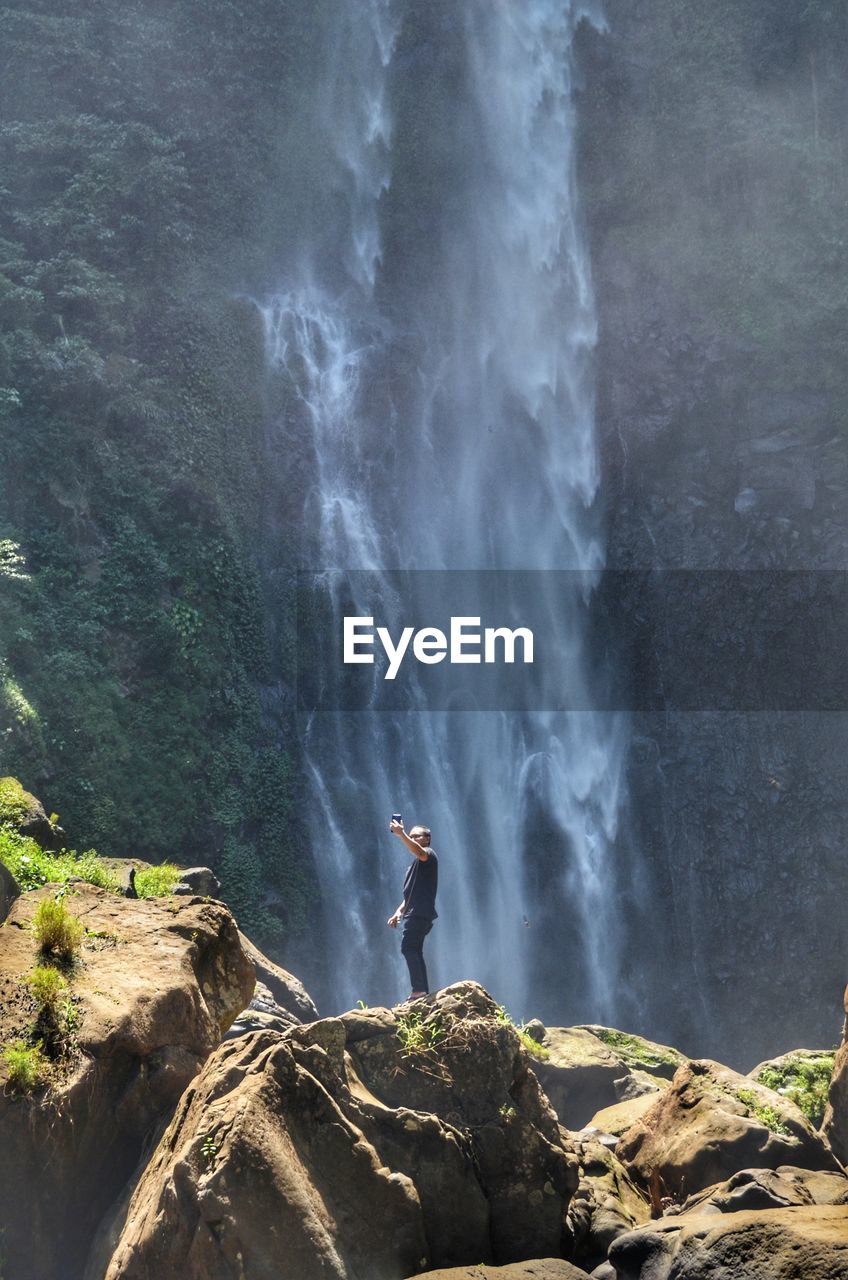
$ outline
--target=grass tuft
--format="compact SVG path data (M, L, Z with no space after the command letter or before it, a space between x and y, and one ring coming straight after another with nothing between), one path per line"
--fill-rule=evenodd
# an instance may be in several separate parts
M81 944L84 931L81 921L69 911L63 902L52 899L46 899L39 904L34 916L32 928L41 950L46 954L51 954L65 961L72 959Z
M3 1052L3 1059L7 1070L9 1086L19 1092L31 1092L43 1082L46 1060L39 1045L28 1045L24 1040L17 1040L8 1045Z
M166 896L172 893L175 886L179 883L181 876L181 870L175 864L166 862L160 865L137 870L135 881L135 886L140 898Z

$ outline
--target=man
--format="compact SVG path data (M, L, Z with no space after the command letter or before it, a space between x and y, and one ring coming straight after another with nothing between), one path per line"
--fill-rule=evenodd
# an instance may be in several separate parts
M437 915L435 904L438 876L438 859L430 844L431 834L429 828L415 825L407 835L402 822L392 819L389 830L403 841L414 860L407 870L403 887L403 900L387 923L394 929L403 920L401 951L407 963L412 989L408 1000L417 999L428 994L428 979L423 954L424 939L431 929Z

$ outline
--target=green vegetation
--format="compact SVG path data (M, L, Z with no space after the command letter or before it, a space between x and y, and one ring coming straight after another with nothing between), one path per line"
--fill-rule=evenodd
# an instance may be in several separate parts
M404 1057L417 1053L425 1053L433 1051L446 1040L447 1030L438 1016L425 1017L424 1011L413 1009L396 1016L396 1035L401 1044Z
M737 1096L750 1114L773 1133L783 1136L791 1136L791 1131L782 1120L778 1112L773 1105L761 1102L753 1090L742 1088L737 1091Z
M73 958L82 941L84 931L81 921L68 910L63 900L45 899L38 906L33 917L32 928L42 952L56 956L60 960L69 961Z
M208 1166L212 1164L218 1152L219 1148L217 1143L211 1134L207 1134L204 1138L200 1149L204 1162Z
M117 891L118 885L114 875L93 850L78 853L73 850L64 850L56 854L46 852L33 840L10 829L0 827L0 860L8 867L23 890L31 890L46 884L64 884L74 877L108 890Z
M29 803L22 784L14 777L1 777L0 782L0 827L8 824L14 826L20 823L26 818L29 811Z
M43 1081L46 1064L46 1060L42 1051L40 1045L29 1045L23 1040L17 1040L6 1046L3 1052L3 1059L7 1072L9 1086L20 1092L30 1092L39 1086Z
M663 1067L676 1069L682 1060L681 1056L671 1052L663 1052L661 1046L657 1046L637 1036L610 1028L593 1026L590 1031L617 1054L628 1067L650 1071Z
M788 1057L781 1065L769 1064L756 1075L758 1083L788 1098L805 1114L815 1128L821 1127L827 1105L830 1083L833 1072L835 1054L799 1054Z
M83 0L67 12L26 0L0 11L0 163L10 192L0 213L0 733L7 767L36 790L49 777L51 802L75 840L104 854L195 862L199 846L206 851L243 926L261 939L303 927L310 905L307 844L299 821L295 723L283 697L259 698L292 682L289 628L296 547L286 531L268 534L267 405L261 323L247 296L267 289L293 213L277 141L305 73L304 44L321 36L309 6L182 0L152 13L145 0ZM290 451L281 451L274 522L295 486L281 471ZM286 905L273 916L261 904L268 888ZM281 621L272 635L265 627L266 613Z
M549 1050L533 1037L529 1033L526 1029L526 1024L516 1024L504 1006L499 1006L495 1016L498 1023L511 1027L516 1033L524 1049L537 1059L544 1062L551 1056Z
M63 976L55 967L47 965L38 965L25 981L38 1005L41 1012L50 1015L54 1015L59 1007L60 1000L67 989L67 983Z
M172 863L164 863L158 866L139 869L136 874L135 881L135 886L140 898L145 898L170 895L180 879L180 869Z

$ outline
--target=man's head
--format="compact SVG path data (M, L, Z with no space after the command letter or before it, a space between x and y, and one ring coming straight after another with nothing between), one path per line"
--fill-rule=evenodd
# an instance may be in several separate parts
M426 848L430 845L431 835L430 829L424 826L416 825L410 830L409 834L411 838Z

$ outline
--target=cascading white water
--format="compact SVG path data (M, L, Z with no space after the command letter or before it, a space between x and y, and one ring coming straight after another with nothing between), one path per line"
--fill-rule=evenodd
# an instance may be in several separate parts
M600 569L604 553L591 509L598 485L591 358L596 326L589 264L576 187L572 39L580 19L602 23L594 7L568 0L469 0L440 7L415 58L416 7L401 0L338 0L302 127L316 130L320 160L305 174L322 221L313 238L300 227L279 288L262 306L270 364L287 379L311 441L313 483L304 501L305 565L330 570L371 570L369 591L390 624L396 605L386 569ZM441 861L439 920L428 947L432 983L475 976L519 1017L544 1008L573 1017L610 1018L616 1005L615 876L611 855L619 810L624 734L619 718L597 712L433 711L323 715L305 724L303 744L315 797L313 837L325 908L333 1003L388 1002L404 992L396 939L384 922L397 903L407 855L386 830L390 812L430 824ZM569 647L572 692L584 689L585 665L577 616L578 588L563 591L562 577L540 573L536 579L551 630ZM414 153L417 84L439 76L444 130ZM410 240L409 217L422 219L417 256L396 251L391 269L380 252L388 237ZM520 607L505 583L501 622ZM405 199L391 204L392 184L402 168ZM394 66L403 36L407 69Z

